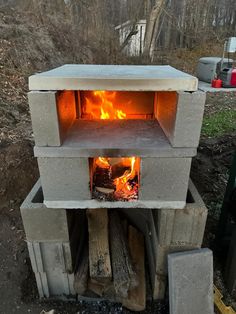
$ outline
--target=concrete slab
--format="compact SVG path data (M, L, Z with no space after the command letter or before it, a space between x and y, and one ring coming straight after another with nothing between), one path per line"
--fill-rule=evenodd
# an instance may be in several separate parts
M92 65L68 64L58 68L42 73L34 75L29 78L29 89L32 90L109 90L156 91L160 90L173 91L179 90L186 91L196 91L198 87L198 79L190 75L180 71L170 66L155 66L109 65Z
M154 221L157 229L159 243L163 246L172 245L192 245L201 246L204 234L207 216L208 211L202 199L194 185L190 179L189 186L190 200L183 209L179 209L175 210L171 209L167 209L153 210Z
M40 157L95 157L100 156L119 157L132 156L149 157L153 156L158 157L193 157L196 153L196 148L181 148L173 149L159 124L156 120L116 120L112 121L104 120L95 121L87 120L76 120L68 131L64 142L61 147L35 147L35 156Z
M198 89L204 92L217 93L224 93L235 92L236 90L236 88L215 88L211 87L211 84L206 82L200 81L199 80Z
M64 209L57 209L47 208L43 203L43 195L41 187L41 183L39 179L23 203L20 208L25 232L27 240L30 241L58 242L63 241L61 242L69 241L69 235L67 219L66 210Z
M193 93L185 92L177 92L178 96L176 102L174 99L169 101L165 93L159 93L157 97L157 118L163 130L170 141L173 147L198 147L201 129L203 117L206 94L202 92L198 91Z
M169 286L170 314L214 314L213 283L213 257L212 252L208 249L201 249L187 252L168 254L168 264Z

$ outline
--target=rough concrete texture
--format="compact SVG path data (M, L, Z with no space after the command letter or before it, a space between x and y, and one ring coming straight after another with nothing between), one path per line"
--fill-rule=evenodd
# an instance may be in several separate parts
M34 75L29 78L29 89L32 90L108 90L149 91L165 90L166 91L172 90L192 91L196 91L198 87L198 79L190 75L180 71L170 66L151 66L113 65L94 65L68 64L58 68L42 73Z
M35 91L28 93L28 97L30 109L33 130L35 141L36 146L60 146L67 130L69 128L76 117L75 103L75 99L73 91L68 91L59 93L54 91L50 91L44 92Z
M91 199L88 158L38 158L39 168L44 196L44 202L47 207L56 208L117 208L121 207L128 208L183 208L186 203L186 198L191 161L191 158L142 158L141 165L139 199L134 201L126 202L103 202Z
M224 277L226 282L227 288L231 295L235 297L236 295L236 227L234 227L230 244L228 252L227 261L225 269Z
M176 253L168 255L169 292L170 314L214 314L213 284L213 257L212 252L208 249L200 249L188 252Z
M91 196L89 184L90 180L89 173L89 164L87 158L38 158L38 162L42 186L45 200L58 201L82 200L86 200L91 199ZM67 208L65 205L60 208Z
M67 220L66 209L55 209L47 208L43 203L43 195L40 181L39 179L21 206L21 214L25 231L26 237L28 241L47 241L62 242L69 241L69 234Z
M154 222L155 222L158 235L159 244L163 246L174 245L192 245L201 246L204 234L207 216L208 211L202 199L194 185L190 179L189 186L189 193L191 194L192 202L187 203L184 209L179 209L175 210L171 209L162 209L153 211L154 217Z
M160 200L179 201L186 202L187 189L191 163L191 158L141 158L140 185L139 200Z
M199 143L200 134L201 130L206 94L200 91L192 93L186 92L178 92L178 96L176 100L173 96L171 101L165 101L166 95L168 93L158 93L157 102L157 118L162 128L166 135L169 139L173 147L197 147ZM165 106L162 106L163 101L165 102Z
M49 297L56 296L71 295L75 294L73 287L74 275L72 272L72 264L71 257L70 246L69 242L60 242L56 243L52 242L45 242L27 241L31 262L32 268L35 274L35 276L39 294L40 297Z

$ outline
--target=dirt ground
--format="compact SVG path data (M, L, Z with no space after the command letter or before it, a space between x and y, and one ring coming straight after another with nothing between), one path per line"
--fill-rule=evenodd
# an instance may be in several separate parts
M5 106L5 111L1 118L6 120L1 122L0 161L0 275L0 314L20 313L33 313L38 314L43 310L56 309L58 314L71 313L129 313L118 304L114 305L107 302L95 302L91 304L84 302L42 302L38 299L35 281L30 265L19 208L21 203L38 177L37 165L33 155L33 138L27 109L22 110L26 118L20 119L16 109L12 111L7 111ZM222 200L227 180L227 174L232 160L232 156L236 146L236 134L228 134L217 138L202 138L198 151L198 155L194 158L191 175L209 209L209 214L204 243L209 247L214 239L220 207ZM220 110L223 106L234 106L234 97L229 95L221 96L208 95L206 110L206 115L213 110ZM163 314L168 313L168 307L166 303L148 302L146 313L158 313Z

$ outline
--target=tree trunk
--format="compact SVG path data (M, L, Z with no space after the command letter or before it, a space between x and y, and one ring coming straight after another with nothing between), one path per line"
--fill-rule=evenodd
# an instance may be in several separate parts
M162 11L162 9L166 1L167 0L156 0L154 5L150 13L150 16L148 21L147 24L145 36L144 52L144 56L152 58L154 50L156 37L158 33L158 30L160 18Z

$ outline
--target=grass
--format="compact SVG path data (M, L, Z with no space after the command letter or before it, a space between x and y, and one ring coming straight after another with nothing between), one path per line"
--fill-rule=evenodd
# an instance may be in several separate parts
M226 134L236 131L236 110L223 110L221 111L208 116L205 116L203 121L202 134L203 136L212 137L220 136Z

